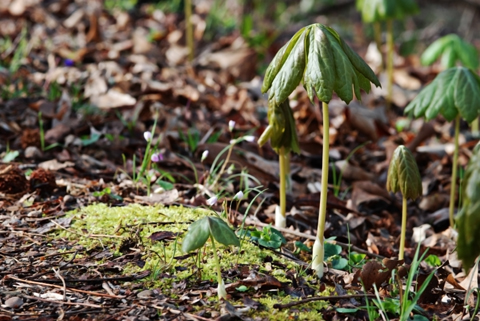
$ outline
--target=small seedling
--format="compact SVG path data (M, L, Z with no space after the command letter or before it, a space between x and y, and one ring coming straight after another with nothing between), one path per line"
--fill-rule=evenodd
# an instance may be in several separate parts
M394 193L400 191L402 194L402 221L401 236L399 254L399 259L403 261L404 257L405 240L407 217L407 199L414 199L418 197L422 194L422 186L420 173L414 157L409 150L409 149L402 145L400 145L395 150L389 167L387 179L387 190Z
M415 0L357 0L356 3L357 9L361 12L363 21L367 23L373 23L374 25L375 38L379 52L383 52L381 50L380 22L384 21L386 22L387 32L387 73L388 77L387 90L387 95L386 100L388 109L391 103L393 92L393 56L394 50L393 27L393 20L402 20L405 16L414 14L418 12L418 7Z
M215 244L215 240L218 242L227 246L231 245L240 246L240 242L235 234L223 220L217 217L205 217L191 224L185 237L182 245L182 249L185 253L193 251L202 247L210 237L212 245L213 253L217 270L218 288L218 295L219 299L226 299L226 292L224 283L222 278L220 264Z
M464 268L467 270L471 268L475 260L480 254L480 238L477 237L480 230L480 145L477 145L467 167L464 180L462 185L463 195L463 206L459 212L456 220L458 233L458 241L457 246L458 258L462 260Z
M332 98L334 91L344 102L349 103L353 98L354 94L360 100L362 89L368 93L371 88L371 82L380 87L378 79L370 68L345 42L335 30L321 24L313 24L299 30L288 43L284 45L276 55L267 69L262 87L262 92L269 92L269 126L265 132L259 140L259 146L270 139L272 147L276 149L280 155L285 155L287 151L299 149L296 137L294 122L291 111L286 102L288 97L298 85L302 82L311 101L316 97L322 102L323 118L323 133L322 186L317 233L312 255L313 259L312 268L316 270L318 276L323 277L324 241L324 234L326 215L329 157L329 122L328 103ZM281 177L286 175L285 170L281 171Z
M454 67L441 72L429 85L425 87L409 105L405 109L405 113L411 113L417 118L422 116L429 120L434 119L439 113L449 121L455 120L455 133L454 140L455 148L453 157L451 183L449 215L450 219L450 226L454 227L454 213L456 189L457 171L459 144L460 118L470 123L478 117L480 113L480 77L471 70L464 67Z

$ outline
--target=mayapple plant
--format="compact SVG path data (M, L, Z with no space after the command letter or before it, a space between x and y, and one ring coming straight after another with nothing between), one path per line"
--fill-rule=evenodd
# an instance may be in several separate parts
M301 29L293 36L291 40L280 49L267 69L261 92L270 90L268 99L270 124L258 143L263 144L270 138L273 147L278 149L287 148L294 151L298 148L293 117L286 101L295 88L302 82L311 101L317 96L322 103L323 118L322 187L320 202L317 236L312 253L313 260L312 267L319 277L323 277L324 241L324 234L326 214L329 156L329 122L328 103L332 98L334 92L344 101L348 103L353 99L353 95L361 99L361 89L369 93L371 87L371 82L380 87L378 79L370 68L345 42L334 29L321 24L312 24Z
M218 256L215 244L215 240L218 242L227 246L231 245L240 246L240 242L235 234L225 222L221 218L208 216L196 221L190 225L188 232L183 241L182 249L185 253L193 251L202 247L210 237L217 271L217 277L218 283L217 292L219 299L226 299L227 296L223 279L221 274L221 270Z
M433 42L424 52L421 57L421 63L424 65L432 65L441 55L441 59L440 63L443 70L453 67L458 63L463 66L473 70L477 70L479 66L479 59L477 50L473 45L465 41L456 34L449 34ZM472 123L472 132L478 134L479 128L478 117Z
M475 260L480 254L480 239L478 235L480 231L480 143L475 148L472 156L466 169L462 187L463 203L456 220L458 233L457 247L458 257L463 263L464 269L469 270L473 264Z
M414 157L408 148L400 144L395 150L389 167L387 178L387 191L395 193L400 191L402 195L402 220L401 235L399 253L399 259L403 261L404 257L405 240L407 217L407 199L415 199L422 195L422 185L421 178L417 164Z
M387 103L387 109L390 106L393 94L393 55L394 51L393 28L393 20L402 20L405 16L414 14L418 12L418 7L415 0L357 0L356 3L357 10L361 11L362 19L365 23L373 23L374 27L375 39L379 52L381 52L381 43L380 24L382 21L386 21L387 35L387 74L388 78L387 85L387 95L386 99Z
M455 120L455 129L454 140L455 148L453 157L451 183L449 214L450 226L454 227L454 211L456 191L457 168L458 160L460 120L461 118L470 123L478 117L480 113L480 77L470 69L463 67L452 67L442 72L414 98L405 109L405 113L411 113L417 118L421 116L428 120L435 118L440 113L446 120L451 121Z

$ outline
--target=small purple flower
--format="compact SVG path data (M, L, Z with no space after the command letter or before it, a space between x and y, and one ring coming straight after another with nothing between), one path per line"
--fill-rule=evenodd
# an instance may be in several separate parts
M155 153L151 155L151 161L156 163L162 161L163 161L163 154L159 153Z
M152 140L152 136L151 132L147 131L145 132L144 133L144 137L147 142L150 142L151 138Z
M65 59L64 62L65 66L69 67L73 67L75 63L72 59Z
M208 199L207 199L206 203L208 206L212 206L216 204L218 201L218 197L216 196L214 196L212 197Z

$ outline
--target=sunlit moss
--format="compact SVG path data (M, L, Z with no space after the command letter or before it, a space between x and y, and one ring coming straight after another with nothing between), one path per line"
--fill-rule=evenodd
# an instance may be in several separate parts
M216 276L212 249L209 241L206 246L200 249L200 269L198 265L198 255L193 255L186 258L177 258L183 255L181 247L185 233L192 222L208 215L215 215L212 211L200 208L190 208L179 206L166 207L161 205L151 206L143 206L136 204L123 207L109 207L104 204L96 204L68 214L72 219L71 225L65 230L58 231L54 238L64 238L85 249L84 253L77 253L76 258L88 256L92 249L102 249L109 252L109 256L97 262L107 262L113 258L122 256L121 245L128 240L132 242L126 252L130 253L132 247L142 253L143 267L139 267L133 262L124 265L122 274L127 275L138 273L144 270L151 270L151 275L137 282L143 282L146 288L155 288L160 290L171 298L178 296L174 289L174 284L186 281L188 286L203 281L215 282ZM258 266L259 273L274 275L280 282L291 282L286 276L286 270L302 271L302 267L293 262L266 249L262 249L249 241L243 240L240 248L217 245L222 271L226 272L236 265ZM287 317L299 320L320 320L319 311L328 304L322 301L313 302L297 307L293 310L287 309L280 311L273 309L273 304L290 302L295 299L282 294L274 295L269 294L258 300L265 305L265 310L253 312L255 316L266 317L273 320L283 320ZM152 241L149 237L154 233L160 231L178 233L174 238L164 241ZM224 274L225 284L237 281ZM306 282L312 281L315 277L306 275ZM209 299L217 303L217 297L213 294ZM271 258L268 263L264 262L267 256ZM270 318L275 314L275 319Z

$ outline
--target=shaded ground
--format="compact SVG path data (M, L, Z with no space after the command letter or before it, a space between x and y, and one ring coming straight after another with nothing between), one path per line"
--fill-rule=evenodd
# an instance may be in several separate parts
M191 254L177 253L164 271L151 266L154 245L172 246L196 217L189 217L185 225L168 227L174 215L129 222L126 214L100 232L92 230L101 223L79 226L102 211L89 213L86 206L101 203L117 209L133 204L160 206L157 212L174 211L180 205L187 209L208 208L207 200L216 194L220 201L211 208L220 213L233 225L261 229L273 222L278 196L278 158L269 145L259 149L256 140L267 125L267 104L260 91L262 71L279 48L304 22L287 27L279 8L264 21L265 34L243 40L239 33L228 29L228 11L214 11L226 21L213 23L209 1L197 3L195 20L197 44L195 61L187 64L182 15L147 4L126 11L106 8L97 1L22 2L14 0L0 8L0 87L0 150L3 160L0 169L0 320L250 320L289 319L368 320L367 303L374 308L374 283L380 290L378 294L386 305L390 319L398 318L398 280L405 282L404 273L414 258L417 241L423 240L419 251L436 256L419 266L418 286L432 270L435 275L420 300L417 314L429 319L460 319L470 316L477 301L476 293L465 298L468 291L477 287L477 269L467 278L454 251L453 231L448 228L452 133L451 125L441 118L428 123L403 116L403 108L440 69L420 67L417 54L396 57L394 107L387 115L381 90L347 106L337 98L330 103L331 138L327 236L333 244L325 278L317 280L308 266L317 223L322 142L322 116L318 105L311 105L303 88L298 88L291 97L302 153L291 158L291 187L287 202L287 230L281 230L287 244L280 244L267 228L262 237L272 243L248 243L259 262L247 261L222 268L230 300L217 302L215 278L204 277ZM390 156L400 143L409 146L415 154L423 179L424 196L409 203L409 212L405 266L397 260L400 229L401 200L384 189ZM428 42L439 34L466 29L465 36L473 38L474 21L453 27L447 19L431 22L424 15L406 23L398 50L407 52L412 38ZM342 12L354 18L353 23L322 16L311 20L334 25L376 69L375 53L367 52L367 42L353 7L346 5ZM465 167L477 140L462 123L460 166ZM465 7L437 8L441 11L452 10L469 18ZM242 138L232 147L228 165L221 169L233 139ZM287 19L296 17L294 6L285 8ZM144 132L155 131L150 145L144 140ZM237 249L222 249L224 258L236 254ZM233 198L239 190L246 196L241 202ZM391 281L392 270L399 271L399 279ZM286 27L281 33L273 27L276 23ZM228 9L237 14L243 9L234 6ZM411 31L415 24L422 27L416 34ZM228 123L235 120L235 128L230 132ZM206 254L202 265L212 264ZM255 136L255 141L242 140L246 136ZM263 19L253 16L258 25Z

